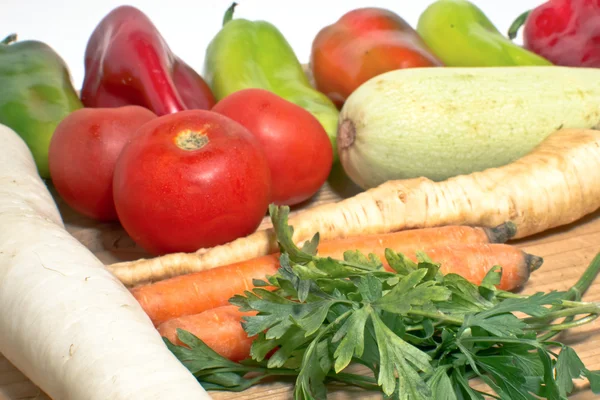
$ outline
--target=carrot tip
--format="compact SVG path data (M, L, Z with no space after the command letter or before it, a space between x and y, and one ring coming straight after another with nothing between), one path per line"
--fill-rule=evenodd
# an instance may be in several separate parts
M504 243L516 235L517 231L517 227L511 220L493 228L485 228L488 237L491 243Z
M525 261L528 268L530 272L531 272L535 271L541 267L544 261L542 257L537 256L525 253Z

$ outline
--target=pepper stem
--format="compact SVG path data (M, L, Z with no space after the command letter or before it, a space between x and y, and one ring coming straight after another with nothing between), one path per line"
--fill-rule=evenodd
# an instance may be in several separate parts
M223 26L227 23L231 21L233 18L234 10L235 8L238 4L235 2L233 2L229 8L226 11L223 18Z
M11 43L16 41L17 39L17 34L14 33L9 35L0 42L0 44L4 45L8 45Z
M531 12L531 10L530 10L523 13L516 18L509 28L508 33L508 37L511 41L512 40L516 38L519 30L525 22Z

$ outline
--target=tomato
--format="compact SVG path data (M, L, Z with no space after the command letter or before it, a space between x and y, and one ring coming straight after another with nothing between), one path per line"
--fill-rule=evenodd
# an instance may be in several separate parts
M306 200L315 194L327 179L331 169L333 160L333 150L326 131L313 115L301 107L282 98L275 94L263 89L245 89L231 94L220 101L213 107L212 111L222 114L242 124L259 139L266 153L272 175L272 199L275 204L295 205Z
M268 210L271 192L271 178L266 158L259 143L248 130L236 122L222 115L207 110L188 110L160 117L142 126L134 140L124 148L117 162L114 177L114 200L121 223L132 239L148 252L158 255L175 252L192 252L202 248L220 245L249 234L256 230Z
M67 204L80 213L95 219L103 221L117 220L117 215L113 200L112 186L114 167L117 159L126 142L133 136L141 125L157 117L151 110L138 106L126 106L115 108L89 108L79 109L71 113L60 122L52 136L49 148L49 168L52 182L57 191Z

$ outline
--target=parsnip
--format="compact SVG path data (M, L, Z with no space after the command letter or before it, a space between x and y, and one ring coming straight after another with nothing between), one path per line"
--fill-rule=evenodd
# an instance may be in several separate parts
M60 215L50 194L38 174L31 153L20 137L6 126L0 127L0 352L54 400L210 399L208 395L189 372L168 350L148 318L132 295L103 265L97 258L65 230Z
M514 222L518 228L515 238L521 238L575 221L600 208L600 131L588 130L561 130L553 134L527 155L508 165L471 174L458 176L441 182L434 182L425 178L391 181L337 203L323 205L299 213L290 218L289 222L294 228L294 241L301 243L319 231L322 240L365 234L375 234L407 229L459 224L492 227L508 221ZM125 285L133 285L250 259L277 251L275 238L272 229L266 229L224 245L190 254L175 253L152 259L113 264L108 267Z

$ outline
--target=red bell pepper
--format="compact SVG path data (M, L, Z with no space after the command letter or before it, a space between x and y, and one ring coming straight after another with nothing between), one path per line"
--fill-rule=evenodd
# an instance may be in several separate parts
M169 114L188 109L210 109L216 102L209 87L202 77L183 61L171 52L166 42L148 17L139 10L130 6L121 6L110 12L99 24L93 32L88 42L85 54L85 73L81 96L83 104L87 107L119 107L127 105L136 105L146 107L158 115Z
M405 68L442 66L442 62L431 52L418 34L408 23L395 13L381 8L361 8L346 13L337 22L322 29L313 40L310 64L317 89L326 94L340 108L348 96L363 83L375 76L393 70Z
M551 0L534 9L526 12L517 18L509 30L509 38L514 39L517 35L519 29L524 23L523 44L525 48L544 57L556 65L579 67L600 67L600 0Z

